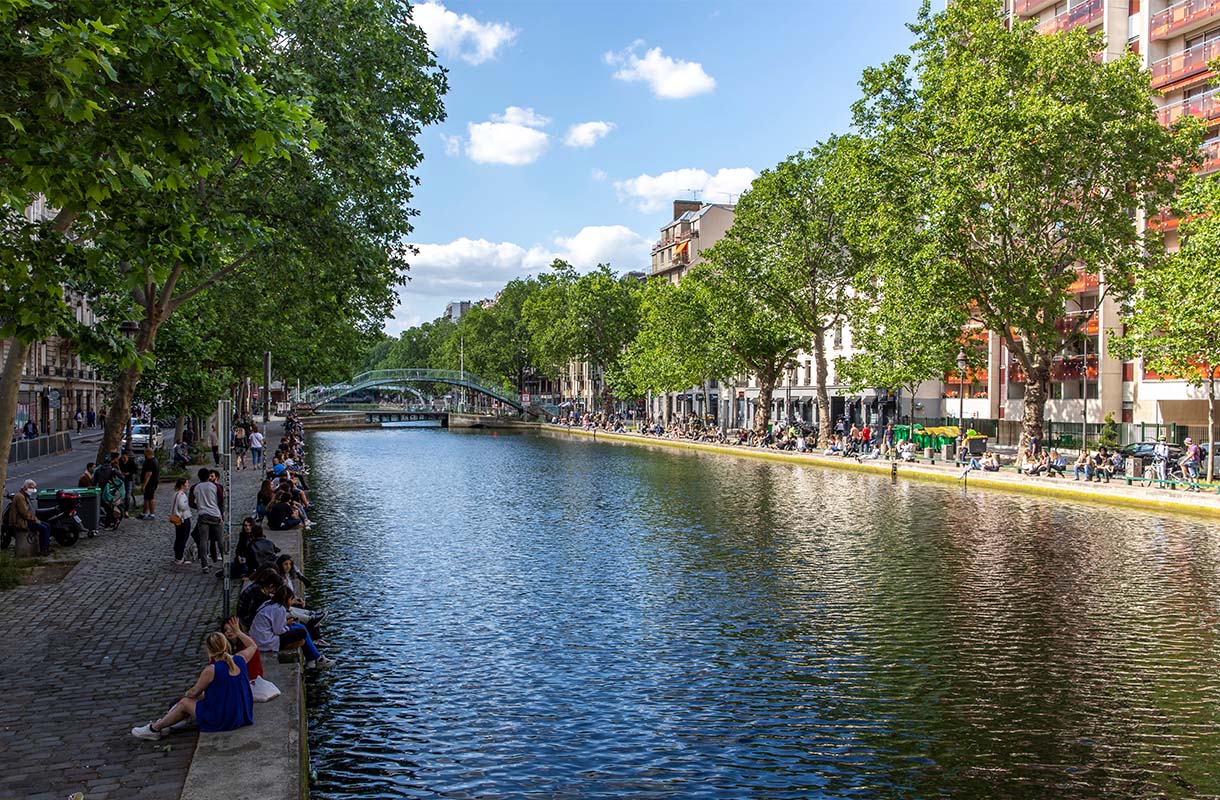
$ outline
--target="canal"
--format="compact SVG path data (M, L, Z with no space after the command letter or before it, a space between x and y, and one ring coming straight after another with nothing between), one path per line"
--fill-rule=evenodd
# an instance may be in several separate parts
M339 665L310 681L308 693L313 798L1071 798L1199 797L1220 795L1220 531L1213 522L915 482L758 460L531 434L399 430L319 433L311 436L312 497L321 523L311 541L312 598L331 612L325 631Z

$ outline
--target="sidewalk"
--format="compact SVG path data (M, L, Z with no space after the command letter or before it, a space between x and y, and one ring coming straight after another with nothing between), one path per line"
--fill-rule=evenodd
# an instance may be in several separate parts
M21 587L0 594L0 630L5 634L0 660L0 797L28 800L61 800L78 791L90 800L175 800L181 794L198 737L193 728L154 743L133 738L129 729L162 713L188 689L206 662L201 641L207 632L218 628L223 588L213 569L203 574L197 563L180 567L172 564L173 529L166 519L173 484L162 483L157 492L158 520L127 519L118 530L56 549L56 561L80 561L59 583ZM235 524L250 512L258 484L258 470L234 472L231 506ZM278 432L269 431L269 440L278 441Z
M1067 500L1097 502L1147 510L1220 516L1220 494L1213 488L1196 493L1143 485L1141 481L1127 487L1125 479L1116 479L1108 483L1088 483L1067 478L1029 477L1007 468L997 473L970 471L965 482L958 480L962 469L951 462L893 462L882 460L848 458L732 445L724 445L646 436L634 433L616 434L601 430L587 431L581 428L547 424L542 426L543 431L590 437L602 441L649 446L703 450L716 453L857 471L890 476L896 464L899 478L955 483L960 486L1052 496Z

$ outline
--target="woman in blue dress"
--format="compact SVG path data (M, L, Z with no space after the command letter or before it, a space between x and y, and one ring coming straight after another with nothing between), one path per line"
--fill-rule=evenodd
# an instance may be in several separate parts
M257 651L256 643L241 629L236 617L230 617L225 626L225 633L213 632L205 638L205 647L209 662L192 688L160 719L132 729L132 736L156 741L168 734L171 728L194 716L198 729L202 732L221 732L236 729L253 723L253 701L247 669L247 662ZM235 655L230 650L229 637L240 640L243 649Z

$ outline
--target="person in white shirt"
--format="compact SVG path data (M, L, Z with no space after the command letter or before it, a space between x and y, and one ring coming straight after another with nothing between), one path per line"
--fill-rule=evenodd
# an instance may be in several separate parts
M1153 450L1154 463L1158 479L1162 485L1169 479L1167 474L1170 451L1165 436L1160 436Z
M251 456L251 465L256 469L262 466L264 446L264 436L258 428L257 424L252 424L249 439L249 445Z

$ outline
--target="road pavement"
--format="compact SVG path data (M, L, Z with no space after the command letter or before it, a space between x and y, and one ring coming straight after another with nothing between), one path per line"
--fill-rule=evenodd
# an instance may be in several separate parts
M9 465L4 488L5 495L17 490L27 478L34 478L41 489L75 487L79 476L88 462L94 460L98 443L102 437L102 429L87 429L80 434L72 436L73 450L67 453ZM173 443L174 429L163 429L164 441Z

